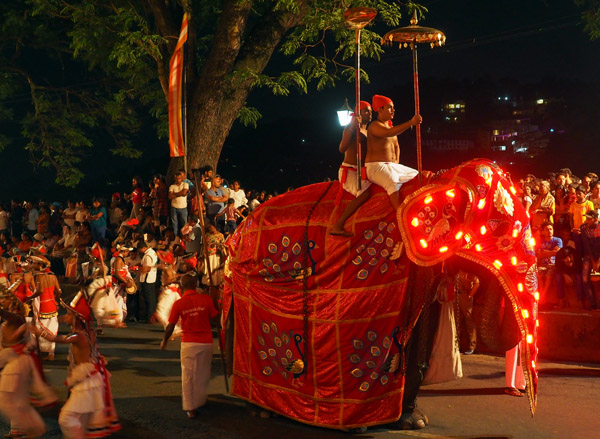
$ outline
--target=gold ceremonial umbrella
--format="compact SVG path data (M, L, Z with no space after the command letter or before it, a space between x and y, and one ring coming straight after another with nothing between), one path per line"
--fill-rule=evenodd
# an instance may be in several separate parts
M356 46L355 91L355 99L356 97L354 112L360 114L360 33L363 28L372 21L377 14L376 10L372 8L359 7L349 9L344 12L344 21L349 29L355 30ZM357 126L356 140L357 144L357 186L360 191L361 188L361 170L362 166L360 136L360 126Z
M422 43L429 43L432 48L443 45L446 41L446 37L442 31L432 28L418 26L417 13L415 9L413 16L410 21L411 25L406 27L396 29L386 33L382 39L382 44L390 45L395 42L399 43L399 48L408 47L412 50L413 64L413 77L415 105L415 114L420 114L418 74L417 44ZM417 156L420 186L422 182L422 163L420 123L416 127Z

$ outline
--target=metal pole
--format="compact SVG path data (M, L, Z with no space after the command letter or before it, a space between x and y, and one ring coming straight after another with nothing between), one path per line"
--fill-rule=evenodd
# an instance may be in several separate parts
M355 33L356 37L356 60L355 83L355 117L360 115L360 39L361 29L356 29ZM356 128L356 141L357 163L357 185L359 192L362 188L361 178L362 160L362 151L360 139L360 122Z
M415 111L416 115L420 114L419 90L418 71L417 46L415 42L411 43L411 47L413 59L413 77L414 89ZM422 187L422 160L421 139L421 135L420 124L416 124L416 130L417 161L419 177L419 186Z

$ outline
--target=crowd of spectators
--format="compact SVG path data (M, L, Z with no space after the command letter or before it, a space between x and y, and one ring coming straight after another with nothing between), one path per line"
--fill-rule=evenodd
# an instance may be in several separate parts
M551 286L555 285L559 308L575 307L579 309L594 310L598 309L600 304L597 292L594 287L594 281L600 278L600 228L598 224L598 218L600 211L600 182L597 174L591 172L579 179L566 167L557 172L549 174L545 180L530 174L520 181L522 192L522 201L531 218L531 225L536 244L540 282L540 292L545 295L549 294ZM570 279L576 289L577 303L569 303L566 292L566 279Z
M200 281L207 285L211 283L205 261L209 261L214 287L222 282L225 251L224 242L248 213L273 196L265 191L243 190L239 181L232 181L231 185L225 184L222 177L208 167L188 176L182 171L177 172L170 186L162 175L155 175L146 186L138 175L133 177L131 190L114 194L107 198L94 197L89 204L86 200L58 202L12 200L10 204L0 202L0 274L18 270L18 258L33 254L42 254L51 261L51 269L60 279L75 283L82 283L91 276L96 258L92 249L96 242L103 249L104 261L108 262L119 248L131 248L125 261L133 273L141 266L146 250L169 252L183 264L192 265L192 269L198 272ZM140 275L136 281L143 290L147 276ZM153 314L153 309L145 309L140 320ZM157 284L149 294L157 297L159 288ZM130 314L130 318L140 318L137 311ZM154 258L154 266L160 270L160 262ZM154 275L156 282L160 284L160 276ZM154 299L149 307L157 306ZM206 241L206 253L202 243Z

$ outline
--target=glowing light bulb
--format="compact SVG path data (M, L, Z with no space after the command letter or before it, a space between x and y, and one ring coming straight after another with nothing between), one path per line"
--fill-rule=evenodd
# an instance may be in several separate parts
M481 252L482 250L482 248L480 244L476 244L475 247L478 252Z
M521 283L519 283L517 287L519 292L523 292L524 288L523 284Z
M501 268L503 264L499 260L495 260L493 263L494 267L495 265L497 269Z
M462 238L463 234L463 233L464 232L460 231L455 235L455 239L458 240L460 240Z
M512 185L510 188L511 193L514 195L516 195L516 190Z
M481 226L480 231L481 235L485 235L487 232L487 230L485 226Z
M478 203L478 209L484 209L484 208L486 204L486 200L484 199L480 199Z
M517 229L513 229L512 235L515 239L518 235L518 233L519 233Z
M539 302L540 296L539 292L535 292L534 294L534 298L537 302L538 300Z
M527 337L527 343L529 344L533 343L533 336L530 334L528 334Z
M529 314L527 309L523 309L522 312L523 317L527 319L528 317L529 319Z
M444 247L439 248L439 252L442 253L444 253L448 251L448 247L446 246L442 246Z
M536 327L539 327L539 320L536 319Z
M434 199L430 196L429 196L425 198L424 203L427 204L431 203L433 200Z
M426 240L425 239L421 239L420 241L420 245L424 248L427 248L428 246L428 244Z
M518 262L517 258L514 255L511 259L512 266L513 265L515 265L516 266Z
M416 217L411 220L411 225L414 227L418 227L419 225L419 219Z
M450 198L454 198L455 196L454 188L450 190L446 191L446 195Z

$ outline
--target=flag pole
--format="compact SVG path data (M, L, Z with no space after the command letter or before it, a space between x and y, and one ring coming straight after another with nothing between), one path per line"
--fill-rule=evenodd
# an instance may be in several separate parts
M183 83L183 97L182 95L183 103L183 108L184 114L182 119L184 135L184 168L185 176L187 179L188 171L188 148L187 125L187 120L188 116L187 107L187 80L188 70L186 61L188 45L187 40L184 44L183 57L184 62L183 63L184 68Z
M361 30L369 23L373 20L377 13L376 9L361 7L349 8L344 13L344 20L348 28L355 31L355 42L356 46L355 65L355 106L354 111L356 115L360 116L360 55L361 49L360 40ZM362 185L361 181L362 169L362 155L360 139L360 122L356 129L356 138L357 186L360 191Z

